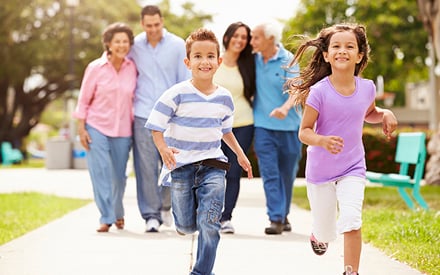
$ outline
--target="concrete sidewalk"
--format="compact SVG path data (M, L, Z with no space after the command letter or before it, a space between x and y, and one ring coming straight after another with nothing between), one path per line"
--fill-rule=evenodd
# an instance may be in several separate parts
M134 178L129 178L124 203L126 211L126 225L124 230L116 230L113 225L109 233L96 233L99 215L96 205L92 203L0 247L0 275L87 275L91 274L120 275L187 275L196 256L197 238L192 236L179 236L172 227L160 227L160 233L144 233L145 225L138 212ZM214 271L216 275L267 275L272 274L283 275L304 274L308 275L329 274L338 275L342 274L343 260L343 248L342 237L330 244L328 252L324 256L318 257L312 251L308 240L311 226L311 214L293 205L289 218L293 227L293 232L275 236L264 235L264 228L268 225L261 179L248 180L243 178L239 201L234 213L233 223L236 230L235 235L223 235L219 245ZM91 185L87 170L48 170L44 169L0 169L0 193L31 191L36 191L68 197L85 198L93 198ZM390 274L409 275L420 275L421 273L388 257L370 245L364 244L362 254L360 271L361 275L386 275ZM297 184L302 184L301 178Z

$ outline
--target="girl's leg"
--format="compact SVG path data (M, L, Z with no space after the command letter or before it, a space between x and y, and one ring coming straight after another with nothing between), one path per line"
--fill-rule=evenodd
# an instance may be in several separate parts
M362 245L361 228L362 224L362 206L364 197L365 179L357 177L349 176L337 181L336 190L339 206L340 213L337 225L338 231L339 233L344 234L344 266L351 266L353 271L353 272L358 272Z
M359 266L360 258L362 243L361 233L361 229L357 230L353 230L349 232L345 232L344 235L344 266L346 266L350 265L352 268L353 272L358 272Z
M311 209L312 219L312 233L319 242L327 243L336 239L336 222L337 210L335 186L333 182L316 185L311 183L307 183L307 195Z

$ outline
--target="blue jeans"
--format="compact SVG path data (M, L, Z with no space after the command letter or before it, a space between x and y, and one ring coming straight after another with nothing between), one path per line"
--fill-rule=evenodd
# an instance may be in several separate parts
M217 248L220 238L220 219L223 206L225 187L225 171L220 169L204 166L197 164L190 164L176 169L171 173L172 181L171 191L172 203L172 208L176 229L180 232L187 234L191 234L197 231L199 232L196 262L191 273L193 275L211 275L215 261Z
M101 224L113 224L116 220L124 217L123 198L126 186L126 168L132 141L132 137L108 137L86 123L86 129L90 136L92 141L89 145L90 149L87 153L87 164L93 187L94 199L101 214L100 221Z
M171 206L170 187L158 186L158 179L162 165L162 161L154 143L152 138L151 131L144 127L147 119L135 117L133 129L134 133L133 156L135 173L136 177L138 207L140 211L142 218L147 221L152 218L157 219L161 224L162 222L160 211L163 210L170 210Z
M226 175L226 185L224 209L222 215L221 221L232 220L232 213L236 205L239 194L240 188L240 181L242 173L242 168L238 163L237 158L234 152L222 141L222 149L225 155L226 155L231 166L229 170ZM245 153L248 151L252 143L254 131L253 125L233 128L233 132L239 144Z
M255 127L255 150L257 155L260 174L262 178L265 193L267 212L270 221L275 222L284 222L290 211L290 207L292 198L293 186L298 170L299 161L301 158L301 143L299 140L297 131L283 131L271 130Z

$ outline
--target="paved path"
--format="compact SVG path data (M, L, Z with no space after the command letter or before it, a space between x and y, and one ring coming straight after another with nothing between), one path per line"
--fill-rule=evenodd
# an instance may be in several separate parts
M0 275L102 275L183 275L187 274L195 256L196 243L191 236L178 236L173 227L161 227L161 233L144 233L145 225L138 212L136 200L134 179L130 178L128 183L124 202L126 210L126 229L117 231L113 226L108 234L98 234L95 230L98 225L98 211L94 203L87 205L0 247ZM292 212L289 217L293 227L293 232L275 236L264 235L264 228L268 225L261 179L249 180L243 179L241 193L233 220L236 231L235 235L223 235L219 245L214 272L218 275L289 275L300 274L311 275L326 274L341 275L343 263L342 248L342 237L330 244L329 251L323 256L319 257L314 255L308 242L308 238L311 225L311 214L292 205ZM91 184L86 170L49 170L44 169L0 169L0 193L28 191L35 191L77 198L93 198ZM362 275L420 275L421 273L388 257L366 243L363 247L360 271ZM297 184L302 184L300 179Z

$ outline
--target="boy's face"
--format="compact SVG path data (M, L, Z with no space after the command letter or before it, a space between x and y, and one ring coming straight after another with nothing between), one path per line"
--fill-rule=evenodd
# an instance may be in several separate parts
M218 68L221 63L222 59L218 55L217 51L218 51L216 43L207 40L205 41L196 41L192 44L190 53L189 58L185 58L185 63L189 70L191 70L193 79L198 80L212 80L213 77Z

